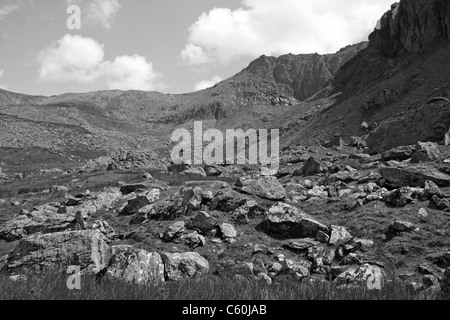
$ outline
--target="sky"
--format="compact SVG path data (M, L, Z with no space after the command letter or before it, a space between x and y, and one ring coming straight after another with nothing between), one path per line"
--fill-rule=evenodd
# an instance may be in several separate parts
M347 45L366 40L375 27L377 21L390 7L394 0L0 0L0 88L21 93L50 96L70 92L86 92L111 89L155 91L166 93L186 93L206 88L241 71L253 60L264 54L275 56L286 54L317 53L332 53Z

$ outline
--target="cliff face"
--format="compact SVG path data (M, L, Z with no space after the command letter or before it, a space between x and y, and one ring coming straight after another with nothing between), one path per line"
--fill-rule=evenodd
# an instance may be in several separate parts
M376 30L369 37L370 42L369 46L381 50L383 54L391 57L395 57L404 53L418 53L422 51L424 47L435 40L448 39L450 34L450 0L403 0L399 3L393 4L390 11L386 12L380 20Z
M324 55L314 54L304 54L296 55L290 54L281 56L277 58L273 57L263 56L254 61L236 77L238 78L249 77L255 78L259 78L273 82L287 91L294 97L299 100L305 100L318 92L331 80L342 65L355 56L358 52L367 47L367 43L363 42L341 49L338 53Z

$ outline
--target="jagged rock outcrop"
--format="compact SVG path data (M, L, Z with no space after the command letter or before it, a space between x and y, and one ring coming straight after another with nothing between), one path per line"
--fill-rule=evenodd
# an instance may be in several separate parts
M164 281L164 266L160 254L153 252L151 253L141 249L137 249L129 245L111 246L112 255L113 255L110 261L107 274L111 276L125 281L130 283L143 284L158 284Z
M386 12L378 23L377 28L369 37L371 47L380 49L382 53L388 56L394 57L404 53L418 53L422 51L426 45L436 40L448 39L450 34L450 2L447 0L403 0L398 3L393 4L390 11Z
M277 57L269 57L264 55L252 62L249 66L236 76L238 78L248 74L254 77L259 77L266 80L275 82L278 86L283 88L298 100L305 100L317 93L324 88L325 84L331 80L342 65L367 46L367 42L363 42L358 44L349 46L342 49L338 53L324 55L314 54L304 54L296 55L290 54Z
M82 271L95 274L105 269L108 265L111 255L111 250L104 235L96 231L88 230L79 231L63 232L41 235L31 236L22 240L13 251L9 253L7 261L3 269L9 272L28 272L55 269L66 271L69 266L75 265L80 267Z

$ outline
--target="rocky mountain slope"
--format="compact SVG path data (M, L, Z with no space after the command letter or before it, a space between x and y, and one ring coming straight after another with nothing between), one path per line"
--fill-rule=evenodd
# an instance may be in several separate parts
M353 135L365 135L367 127L361 128L363 122L370 124L371 130L381 126L369 136L369 145L373 151L381 152L398 145L413 144L418 140L442 142L449 128L447 111L450 88L447 75L450 71L450 45L448 33L450 14L448 1L430 0L422 1L404 0L394 6L380 19L379 27L370 36L369 46L358 53L356 57L344 65L338 72L332 83L332 95L328 98L329 108L315 116L312 120L300 127L294 127L288 133L289 138L286 143L312 143L331 139L337 134L346 139ZM421 129L419 135L415 130L415 124L421 121ZM414 118L417 111L423 116ZM398 125L398 120L406 125Z
M166 95L154 92L123 91L107 91L82 94L66 94L52 97L30 96L0 90L0 122L5 129L1 134L0 147L54 147L60 150L80 149L91 150L141 149L168 150L167 142L175 127L191 128L193 120L208 120L210 126L221 128L230 128L249 127L260 128L273 127L272 121L287 108L293 108L303 100L320 91L326 83L330 81L341 65L350 59L360 50L366 47L367 43L362 43L344 48L335 54L322 55L288 55L277 58L271 57L262 57L253 62L239 74L218 84L213 88L193 93L181 95ZM67 138L86 135L87 139Z

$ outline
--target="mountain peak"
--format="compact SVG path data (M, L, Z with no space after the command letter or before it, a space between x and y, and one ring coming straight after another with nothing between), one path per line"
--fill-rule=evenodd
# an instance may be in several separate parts
M371 47L381 50L384 55L388 56L395 57L404 53L419 53L423 50L425 46L436 40L448 39L450 32L450 1L446 0L403 0L399 3L393 4L390 10L384 14L378 23L376 28L369 38Z

